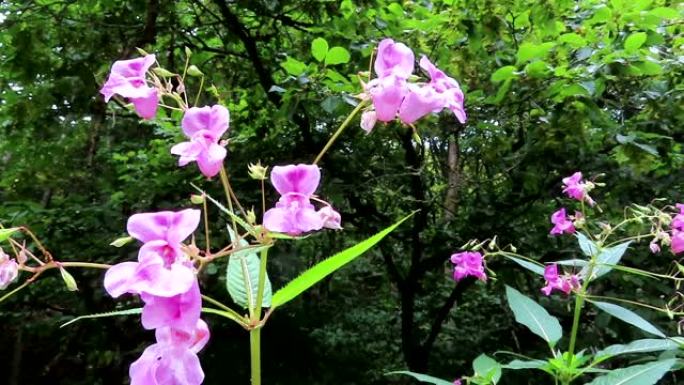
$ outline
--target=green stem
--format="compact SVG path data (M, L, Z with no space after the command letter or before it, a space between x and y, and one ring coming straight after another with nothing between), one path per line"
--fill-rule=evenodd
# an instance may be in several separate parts
M266 268L267 264L268 249L263 249L261 252L260 267L258 279L258 284L257 297L256 302L255 321L259 321L261 318L262 304L265 285Z
M250 331L250 351L251 373L251 385L261 385L261 377L260 336L261 328L257 327Z
M222 164L220 171L220 178L223 186L227 201L230 212L234 214L233 206L230 192L230 188L227 173L224 166ZM237 236L238 232L237 231L237 225L235 219L231 216L233 232Z
M361 101L345 120L344 120L340 126L337 130L329 140L313 162L313 164L317 164L344 130L349 124L354 117L360 110L366 106L366 101Z
M568 351L567 366L570 367L572 363L579 325L579 321L585 298L587 288L592 276L595 263L595 256L592 256L586 276L579 293L576 293L574 314L570 340Z

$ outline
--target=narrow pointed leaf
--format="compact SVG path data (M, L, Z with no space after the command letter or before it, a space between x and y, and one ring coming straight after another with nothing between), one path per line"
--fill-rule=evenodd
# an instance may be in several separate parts
M0 242L4 241L10 238L12 234L20 230L18 229L20 228L3 228L5 229L0 229Z
M679 344L674 341L666 339L639 339L626 344L620 344L612 345L596 353L595 356L600 357L607 356L612 357L624 354L645 353L672 350L676 350L679 348Z
M653 362L646 364L633 366L614 370L607 374L596 378L587 385L652 385L657 383L676 363L676 359L669 359L667 360Z
M492 358L484 354L482 354L473 361L473 369L476 374L482 377L491 380L492 384L497 384L501 378L502 370L501 364Z
M625 242L612 247L606 248L601 250L597 258L597 263L601 264L596 267L594 271L594 279L606 274L614 268L606 265L617 265L626 251L629 246L631 242Z
M312 267L280 289L273 295L272 304L274 308L282 305L290 301L315 284L345 265L364 253L380 241L402 223L413 215L412 213L385 229L371 237L326 259Z
M505 369L517 370L524 369L542 369L547 365L547 361L540 360L536 360L524 361L516 359L502 366Z
M530 298L525 296L515 289L506 285L506 294L509 306L513 312L516 321L528 327L534 333L541 337L552 346L562 337L562 329L558 320L552 316L540 305Z
M511 260L521 266L528 270L533 272L536 274L543 275L544 273L544 267L543 265L534 263L523 259L510 256L506 256L506 258Z
M120 316L124 316L142 314L142 308L131 308L133 309L128 309L109 312L98 313L86 315L82 315L75 318L67 322L60 325L60 329L81 320L88 319L102 318Z
M665 334L664 334L649 322L634 312L630 310L615 304L605 302L591 301L595 306L614 317L632 325L644 331L661 337L666 338Z
M431 384L438 385L453 385L452 382L441 379L431 376L419 373L408 371L394 371L384 374L387 375L394 375L398 374L407 375L412 377L419 381Z

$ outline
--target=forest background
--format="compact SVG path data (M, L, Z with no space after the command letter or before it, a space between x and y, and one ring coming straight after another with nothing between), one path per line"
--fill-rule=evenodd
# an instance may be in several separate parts
M207 0L173 1L37 0L0 2L0 221L4 226L29 225L58 259L116 263L135 256L135 244L117 250L108 243L125 233L126 218L134 213L190 205L191 180L219 196L220 184L207 182L192 168L178 168L168 148L183 136L172 119L140 122L135 114L115 104L105 105L98 92L114 60L137 56L136 46L156 55L167 69L182 73L186 47L192 51L192 60L217 92L205 92L200 100L209 105L219 99L231 110L231 143L227 162L236 192L260 213L259 186L247 176L247 164L259 160L266 165L309 162L352 108L350 101L362 90L357 74L368 69L371 51L384 36L406 43L458 80L465 92L468 123L461 126L448 112L433 117L417 126L424 146L412 146L412 131L398 124L378 125L369 136L357 126L347 130L321 163L325 174L320 192L342 212L344 233L328 232L271 252L270 276L276 288L316 262L380 230L411 210L422 210L370 252L273 317L264 333L264 381L269 384L377 384L407 380L383 375L390 370L408 369L450 379L469 373L470 362L481 353L544 350L544 346L513 318L504 301L504 283L514 286L543 303L567 328L572 320L567 299L539 299L542 281L508 262L491 263L497 277L484 284L469 280L455 284L447 258L470 239L493 237L542 262L572 256L574 239L549 237L549 215L559 206L561 178L579 170L607 185L595 194L605 212L620 216L622 206L665 198L669 202L684 201L684 123L682 5L659 0L481 0L387 1ZM129 307L135 300L113 300L103 291L101 271L72 271L80 290L69 293L56 273L0 305L0 382L7 384L121 384L127 381L128 365L153 338L133 316L84 321L62 329L58 325L78 315ZM212 341L202 354L207 384L249 383L248 336L225 320L211 318ZM603 315L591 313L580 338L603 346L638 337L639 333ZM603 292L638 293L643 301L659 302L672 291L637 276L617 276L601 282ZM312 57L311 42L318 37L349 52L338 64L326 65ZM207 269L201 279L207 293L228 302L222 268ZM658 272L671 264L668 255L652 255L642 246L630 258ZM531 379L522 372L507 374L505 384L545 384L548 378ZM648 319L675 336L676 322L665 317ZM215 213L213 234L225 234L225 220Z

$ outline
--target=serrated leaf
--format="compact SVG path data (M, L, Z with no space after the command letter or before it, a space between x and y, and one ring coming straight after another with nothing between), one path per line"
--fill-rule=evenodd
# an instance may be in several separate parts
M676 350L680 347L677 342L667 339L639 339L626 344L620 344L612 345L600 351L595 354L596 357L609 356L611 357L624 354L643 353L672 350Z
M273 296L272 303L272 307L276 307L281 306L293 299L312 286L359 256L371 248L402 223L415 214L411 213L397 222L371 237L324 260L309 269L280 289Z
M596 378L587 385L652 385L657 383L676 363L676 359L667 359L669 360L658 361L646 364L633 366L614 370L607 374Z
M343 64L349 62L350 58L350 54L345 48L337 46L339 47L334 47L329 50L325 58L325 64L330 65Z
M525 296L515 289L506 285L506 294L509 306L513 312L517 322L525 325L528 329L542 338L552 346L562 337L562 329L558 320L552 316L540 305L530 298Z
M112 317L117 316L121 316L142 314L142 308L131 308L133 309L128 309L109 312L98 313L86 315L82 315L75 318L67 322L60 325L60 328L62 328L84 319L90 319Z
M320 37L313 40L311 44L311 51L312 55L317 61L322 62L325 58L329 48L327 41L323 38Z
M632 325L646 332L665 338L666 336L652 324L634 312L621 306L606 302L590 301L591 302L600 309L612 316Z
M249 248L244 250L233 252L230 256L226 271L226 288L233 301L240 306L246 308L255 306L258 288L258 282L260 266L260 259L254 248ZM262 307L270 307L272 300L272 287L267 273L265 279L262 303ZM228 226L228 231L232 242L236 242L236 237L232 230ZM240 247L249 247L249 243L242 239L239 241Z
M408 371L395 371L391 372L385 373L385 375L392 375L401 374L410 376L414 378L419 381L436 385L453 385L453 383L449 381L441 379L431 376L419 373Z
M629 35L626 39L624 43L624 47L625 51L629 52L633 52L637 50L645 43L647 38L647 34L643 32L636 32Z
M502 367L497 361L483 353L474 360L472 364L474 372L478 375L482 377L490 380L494 384L498 383L501 377L502 371Z
M535 273L535 274L544 275L544 266L525 260L518 258L506 255L506 259L507 258L518 264L526 269Z

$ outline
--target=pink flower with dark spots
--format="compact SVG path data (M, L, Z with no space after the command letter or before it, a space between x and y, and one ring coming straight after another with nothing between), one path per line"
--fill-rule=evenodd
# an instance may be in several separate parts
M203 382L204 376L197 354L206 344L209 338L209 331L205 321L199 320L191 331L182 331L167 327L156 329L156 335L157 343L150 346L144 351L141 357L130 366L129 373L131 380L131 385L198 385Z
M107 103L115 93L127 99L133 104L138 115L145 119L150 119L155 118L159 100L157 89L147 86L146 73L156 60L154 55L148 55L141 58L117 61L113 65L110 74L107 80L100 91Z
M468 276L472 276L480 280L485 281L487 279L483 262L483 256L478 252L461 252L452 255L450 259L455 266L454 271L454 280L459 281Z
M10 258L1 248L0 251L0 290L4 290L17 278L18 274L19 267L15 260Z
M182 121L183 132L191 140L174 145L171 149L171 153L179 156L179 166L184 166L191 162L196 161L202 174L210 178L219 173L227 152L225 148L219 144L221 137L229 128L229 111L221 105L215 105L211 107L192 107L186 111Z
M551 221L554 226L551 230L549 234L555 235L559 235L567 233L575 233L576 230L571 219L567 216L565 208L562 208L557 211L553 213L551 217Z
M555 264L545 266L544 277L546 284L541 290L545 295L549 296L555 290L561 291L566 294L569 294L572 290L577 290L581 287L580 278L577 274L570 275L566 274L562 276L558 274L558 266Z

